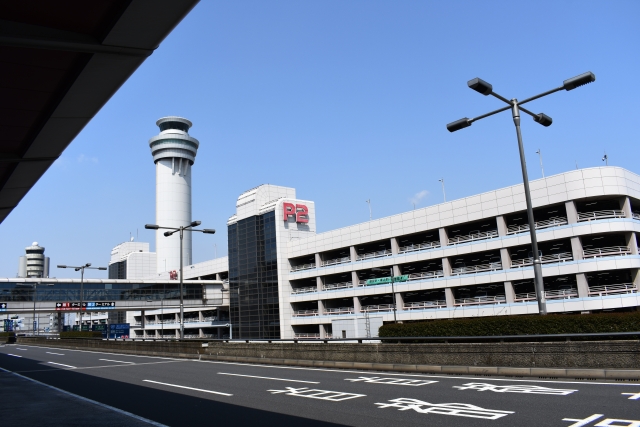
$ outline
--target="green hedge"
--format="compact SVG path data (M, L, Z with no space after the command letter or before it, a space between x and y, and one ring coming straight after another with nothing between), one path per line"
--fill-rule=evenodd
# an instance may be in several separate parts
M0 332L0 337L15 337L15 332Z
M383 325L379 330L379 337L446 336L485 336L584 333L633 332L640 331L640 312L627 312L623 313L554 315L541 316L537 315L503 316L436 320L410 323Z
M69 331L65 332L60 332L60 338L102 338L103 336L101 331Z

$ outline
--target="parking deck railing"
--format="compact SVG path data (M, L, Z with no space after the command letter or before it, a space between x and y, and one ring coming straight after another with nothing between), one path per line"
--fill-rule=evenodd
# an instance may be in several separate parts
M577 288L571 288L565 290L545 291L545 298L549 300L550 299L569 299L578 297ZM520 293L515 295L514 301L517 302L536 301L536 295L535 291L530 293Z
M573 260L573 256L571 252L563 252L563 253L544 255L539 258L542 264L562 262L571 261ZM527 258L519 259L511 261L511 268L518 268L533 265L533 260L532 256Z
M318 290L317 286L311 286L309 287L293 288L292 290L292 294L300 294L307 293L318 292Z
M638 289L635 284L631 283L624 283L620 284L603 285L595 286L589 286L589 296L603 296L610 295L629 294L638 293Z
M503 295L498 295L494 296L489 296L477 297L454 299L454 306L484 305L485 304L495 304L506 303L506 297Z
M404 304L404 310L419 310L437 308L446 308L446 300L435 300L433 301L413 302Z
M640 212L632 212L632 218L638 220L640 220Z
M311 263L307 264L303 264L295 266L292 266L290 271L293 272L312 269L316 268L316 264L314 263Z
M548 228L558 226L567 225L568 221L566 217L553 217L547 220L535 222L535 226L536 230ZM517 234L529 231L529 224L523 224L521 225L513 225L507 227L507 235Z
M440 277L444 277L444 273L443 270L437 270L433 271L430 271L418 273L412 273L408 275L408 281L424 280L436 278Z
M482 264L473 266L457 267L452 269L452 275L457 275L470 274L482 272L501 270L502 268L502 262L492 262L494 263Z
M600 211L584 212L578 212L578 222L588 221L601 219L614 218L624 218L625 216L624 211L620 210L598 210Z
M449 238L449 245L454 245L473 241L489 239L493 238L498 237L498 230L492 230L485 232L472 232L466 235L457 236Z
M412 252L432 249L441 247L440 241L433 241L417 244L412 244L400 247L399 254Z
M611 246L613 247L608 247L589 249L584 249L583 254L584 258L596 258L600 257L611 256L630 255L631 251L629 247L623 246Z
M337 258L329 260L324 261L320 262L322 267L327 266L343 264L352 262L350 257L340 257L342 258Z
M304 317L317 316L319 315L318 310L319 309L313 309L311 310L297 310L293 311L293 317Z
M388 312L393 310L394 306L394 304L381 304L379 305L372 305L364 306L363 305L362 310L366 312Z
M392 250L388 250L384 249L386 250L372 252L359 255L357 255L357 261L361 261L369 259L379 258L381 257L392 256Z
M325 314L352 314L355 312L354 307L340 307L338 308L325 308L324 310Z

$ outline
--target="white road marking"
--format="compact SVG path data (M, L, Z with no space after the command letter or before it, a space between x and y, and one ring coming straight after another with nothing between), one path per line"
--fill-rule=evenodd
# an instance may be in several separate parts
M145 378L144 382L154 383L157 384L174 387L191 390L197 391L214 394L226 396L234 396L231 394L225 393L208 390L178 385L160 382L157 381L147 380Z
M341 401L360 397L364 397L367 395L361 394L348 393L333 391L314 389L310 389L306 387L299 388L287 387L283 390L266 390L274 394L279 394L283 393L287 395L323 400L336 401Z
M419 413L428 414L428 413L485 419L495 420L515 412L489 409L482 408L471 404L455 403L448 403L436 404L423 401L417 399L405 398L390 399L388 403L375 403L381 408L397 408L401 411L405 411L411 409Z
M15 357L21 358L23 357L18 355L12 354L6 353L8 354L7 355Z
M65 355L63 354L53 352L46 352L47 354L58 355Z
M433 381L413 379L393 378L371 377L364 377L362 376L358 378L345 379L346 381L357 382L373 383L384 384L401 385L414 386L421 386L436 383L439 381Z
M627 399L630 400L639 400L640 398L640 393L621 393L622 395L626 395L631 396Z
M21 378L46 387L57 391L81 400L98 406L118 413L135 419L149 424L158 427L168 427L168 426L142 417L120 409L80 396L59 388L50 385L19 374L15 372L10 371L0 367L0 370L14 375Z
M107 359L98 359L101 361L116 362L120 363L135 364L135 362L123 361Z
M77 369L76 368L75 366L67 365L59 363L53 362L47 362L47 363L55 365L57 365L73 369Z
M185 361L189 359L175 358L161 357L155 356L137 355L127 354L128 357L149 358L154 359L158 359L180 361ZM115 355L119 356L124 354L118 353L103 352L97 351L88 350L64 349L68 351L79 352L91 353L96 354ZM56 347L40 346L30 345L30 347L60 350L60 348Z
M604 416L603 414L596 414L584 419L579 419L563 418L563 421L575 421L577 422L567 427L580 427L585 426L591 422L596 420Z
M280 381L295 382L304 383L315 384L319 384L319 382L309 381L297 380L287 379L268 377L259 376L245 375L240 374L228 373L218 372L218 374L223 375L245 377L263 379L276 380Z
M556 389L531 385L496 385L485 383L468 383L461 386L456 386L452 387L461 390L466 390L489 391L501 393L513 393L536 394L557 395L561 395L565 396L573 393L579 390L565 389Z
M27 351L27 349L21 348L17 348L16 346L16 350L25 351Z

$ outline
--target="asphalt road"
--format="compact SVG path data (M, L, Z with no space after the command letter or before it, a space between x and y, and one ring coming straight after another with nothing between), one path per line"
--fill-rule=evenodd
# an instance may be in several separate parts
M112 416L111 425L144 425L144 420L170 426L226 425L231 426L320 426L343 425L374 427L379 426L593 426L640 427L640 383L592 381L539 380L520 378L479 377L400 374L384 372L320 369L159 358L19 345L0 346L0 379L11 382L11 398L6 398L7 388L0 383L0 420L7 421L6 416L11 415L12 425L34 425L32 419L38 419L38 425L99 425L89 420ZM63 401L42 402L40 406L24 406L39 395L62 398L63 394L22 377L29 378L99 403L102 407L66 394ZM41 386L42 394L30 389L23 397L23 390ZM88 420L78 419L83 413Z

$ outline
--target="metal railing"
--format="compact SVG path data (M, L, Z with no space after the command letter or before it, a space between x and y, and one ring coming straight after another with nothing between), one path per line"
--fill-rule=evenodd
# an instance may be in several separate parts
M632 218L638 220L640 220L640 212L632 212Z
M357 261L362 261L367 259L371 259L389 256L392 256L392 250L388 250L384 249L386 250L372 252L363 254L361 255L357 255Z
M330 260L322 261L321 264L322 267L327 266L343 264L352 262L350 257L342 257L340 258L332 259Z
M541 264L551 263L571 261L573 260L572 252L563 252L563 253L544 255L540 257ZM511 261L511 268L518 268L533 265L533 260L532 256L527 258L519 259Z
M297 310L293 311L293 316L296 317L302 317L317 316L319 315L318 310L319 309L314 309L310 310Z
M309 264L303 264L295 266L292 266L290 271L293 272L317 268L315 263L311 263Z
M638 293L637 287L632 283L624 283L622 284L617 284L594 286L589 286L588 296L600 296L622 294L629 294Z
M379 305L373 305L363 306L362 309L365 312L388 312L393 310L394 306L394 304L381 304Z
M359 283L354 286L353 282L349 281L350 282L343 282L324 285L323 290L324 291L329 291L333 290L350 288L366 286L365 285L366 282L361 280Z
M599 210L601 211L583 212L578 212L578 222L588 221L601 219L612 218L624 218L625 216L624 211L620 210Z
M318 290L317 286L309 286L311 287L306 287L296 288L292 289L292 294L298 294L309 293L318 292Z
M473 241L480 240L490 239L498 236L498 230L492 230L485 232L474 232L464 235L454 237L450 237L448 244L450 245L454 245Z
M571 288L565 290L545 291L545 299L569 299L578 297L577 288ZM536 295L535 291L530 293L524 293L516 294L514 300L515 302L536 301Z
M502 269L502 262L494 262L487 264L481 264L473 266L452 268L452 275L457 275L470 274L489 271L494 271Z
M423 280L431 279L440 277L444 277L444 275L443 270L437 270L433 271L430 271L418 273L412 273L408 275L408 281Z
M446 300L435 300L433 301L425 301L421 302L405 303L403 308L406 310L419 310L437 308L446 308Z
M583 250L583 254L584 258L594 258L608 256L630 255L631 251L629 247L623 246L613 246L611 247L607 247L591 249L587 249Z
M536 230L541 229L564 225L568 225L568 221L566 217L553 217L548 220L540 221L535 222L535 226ZM524 232L529 231L529 224L525 224L521 225L512 225L507 228L507 235L515 234Z
M441 247L440 241L430 241L432 242L427 242L419 244L412 244L404 246L399 248L399 254L405 253L419 251L432 249Z
M340 307L338 308L325 308L324 310L325 314L352 314L355 312L354 307Z
M498 295L494 296L477 297L454 299L454 306L482 305L487 304L495 304L506 303L506 297L503 295Z
M295 333L294 336L296 338L320 338L320 334L318 333Z

